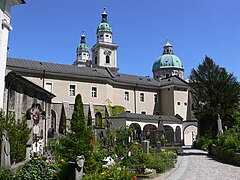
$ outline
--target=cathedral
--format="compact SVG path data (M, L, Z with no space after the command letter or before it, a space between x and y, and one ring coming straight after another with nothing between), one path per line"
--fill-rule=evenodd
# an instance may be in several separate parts
M188 84L184 79L184 68L183 63L178 56L174 54L173 48L168 39L163 47L163 52L153 63L152 69L153 77L139 76L121 73L117 65L118 44L113 43L113 35L112 28L108 21L108 15L105 9L101 16L101 21L97 27L96 38L96 43L90 50L87 44L84 32L82 33L80 42L76 51L76 57L72 65L47 62L7 57L3 109L7 112L15 111L17 118L21 118L34 103L41 104L43 109L47 112L41 127L46 129L45 138L49 136L47 132L52 132L62 134L66 132L73 111L74 101L77 94L81 94L84 107L85 115L90 113L93 117L97 113L101 113L106 105L119 105L125 107L126 112L110 118L116 122L124 120L125 124L133 127L139 132L156 131L158 124L158 120L161 119L168 142L173 145L178 144L191 145L197 134L197 122L192 113L192 107L191 90Z

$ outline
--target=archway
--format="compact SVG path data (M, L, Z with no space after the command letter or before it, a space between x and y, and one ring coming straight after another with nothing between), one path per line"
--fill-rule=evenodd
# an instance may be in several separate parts
M197 127L194 125L191 125L187 126L184 130L184 145L188 146L192 146L194 141L196 140L197 132Z
M172 127L168 125L166 125L164 126L165 134L165 145L167 146L175 144L174 143L174 131Z
M143 129L143 133L144 139L150 140L150 142L152 145L155 144L156 140L156 134L157 128L156 126L151 124L146 124L148 125L145 125Z
M132 125L131 123L129 127L134 129L133 133L133 137L135 141L136 140L140 142L141 140L141 128L139 124L137 123L132 123Z

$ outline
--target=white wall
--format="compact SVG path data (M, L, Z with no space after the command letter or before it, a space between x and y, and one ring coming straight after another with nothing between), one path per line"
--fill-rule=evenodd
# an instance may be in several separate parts
M5 27L2 28L2 23L4 18L8 24L9 22L10 24L10 17L5 14L1 8L0 13L0 22L1 26L0 31L0 65L1 69L0 74L0 108L3 108L3 97L4 93L5 79L5 74L6 62L7 54L8 40L8 36L9 30Z

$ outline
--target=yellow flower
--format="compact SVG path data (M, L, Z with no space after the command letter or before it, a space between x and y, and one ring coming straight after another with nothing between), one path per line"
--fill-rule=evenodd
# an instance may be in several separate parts
M108 172L104 171L100 174L102 175L106 175L107 173Z

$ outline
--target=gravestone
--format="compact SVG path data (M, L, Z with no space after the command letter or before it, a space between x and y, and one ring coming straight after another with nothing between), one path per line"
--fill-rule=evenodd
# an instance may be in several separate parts
M156 143L156 153L162 152L161 151L161 143L162 142L158 141Z
M10 147L9 138L8 134L6 130L2 130L2 142L1 157L1 167L9 167L11 166L10 157Z
M149 147L150 141L148 140L143 140L142 143L143 151L148 154L149 154Z

